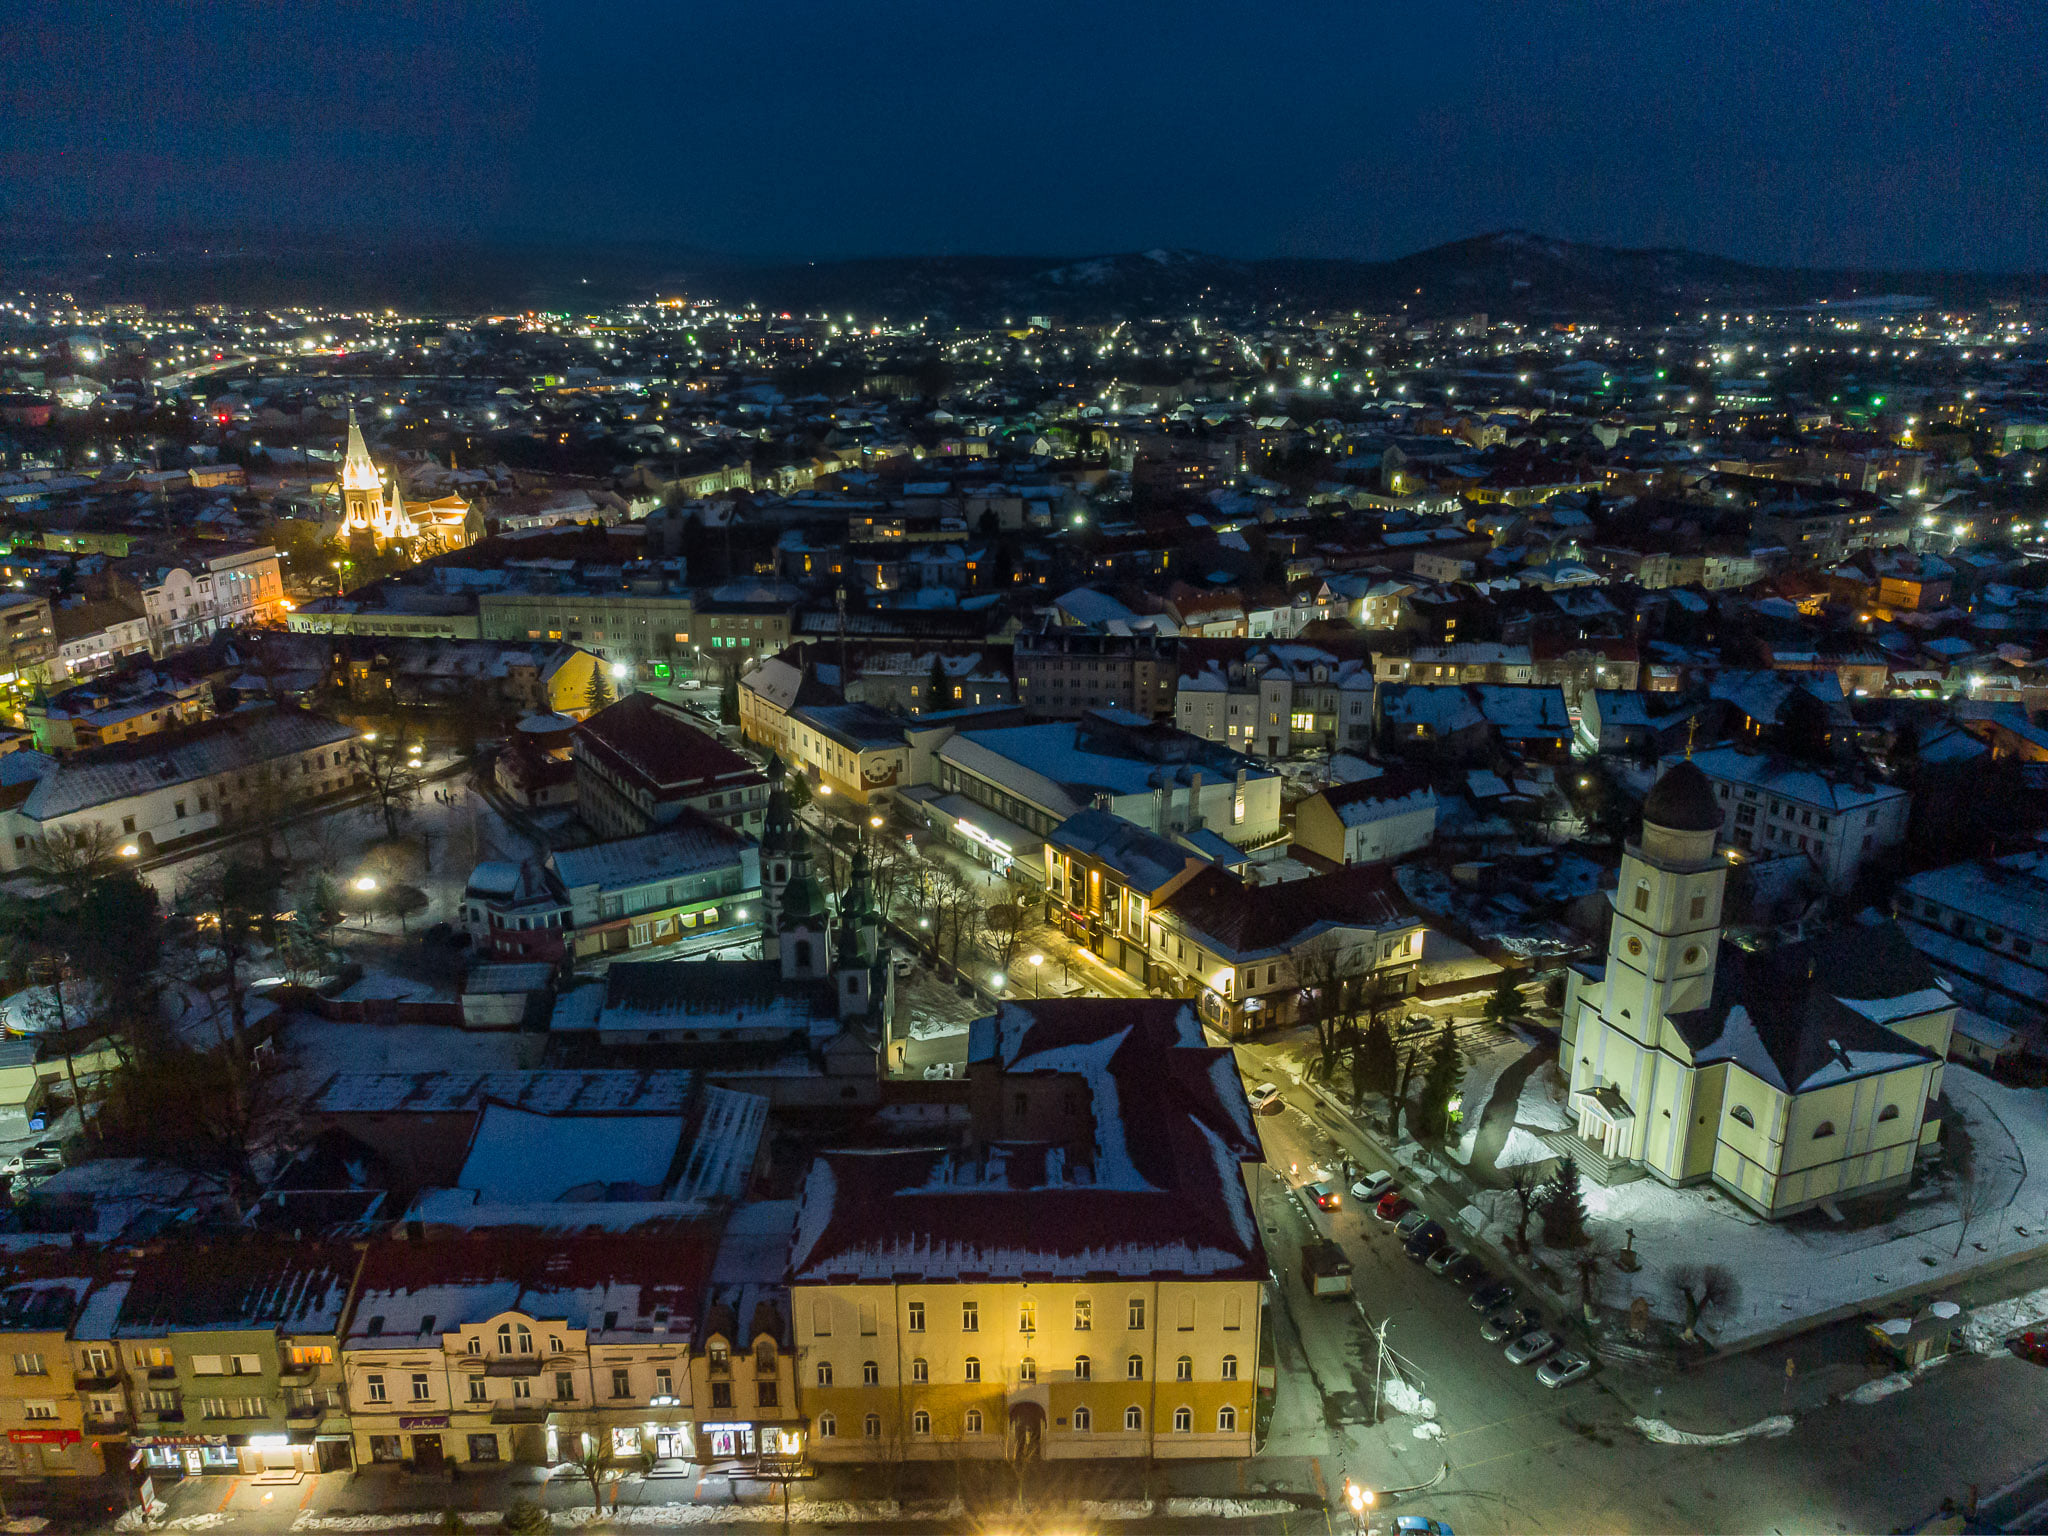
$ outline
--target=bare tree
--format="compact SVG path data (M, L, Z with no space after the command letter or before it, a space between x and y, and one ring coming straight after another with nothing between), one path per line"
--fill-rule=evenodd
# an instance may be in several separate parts
M1514 1246L1515 1250L1526 1253L1529 1247L1527 1227L1542 1198L1543 1186L1526 1167L1518 1167L1511 1177L1509 1191L1517 1206L1517 1219Z
M620 1470L611 1463L603 1436L586 1434L580 1438L578 1454L568 1459L577 1476L585 1482L591 1491L596 1516L601 1520L605 1511L605 1486L607 1482L616 1483L621 1475Z
M1951 1259L1958 1257L1974 1222L1995 1205L1995 1183L1992 1170L1980 1164L1973 1150L1954 1187L1953 1196L1958 1218L1958 1235Z
M1735 1305L1740 1297L1739 1283L1733 1271L1721 1264L1689 1262L1672 1267L1667 1280L1686 1311L1682 1338L1687 1342L1696 1342L1698 1325L1704 1313L1713 1308L1727 1309Z
M123 838L102 821L60 827L47 834L31 838L27 852L27 867L63 888L73 900L82 898L89 886L118 865Z
M388 837L396 840L410 817L423 785L423 772L411 764L405 747L394 730L386 729L375 734L375 740L366 738L357 744L357 761L370 795L373 812L383 818Z
M1335 1082L1355 1043L1351 1021L1343 1006L1344 968L1345 954L1335 934L1324 933L1297 948L1292 957L1297 992L1296 1017L1314 1030L1315 1058L1309 1065L1310 1075L1320 1081Z
M1007 971L1019 948L1029 921L1029 908L1020 901L1008 898L985 907L985 928L992 957L999 970Z

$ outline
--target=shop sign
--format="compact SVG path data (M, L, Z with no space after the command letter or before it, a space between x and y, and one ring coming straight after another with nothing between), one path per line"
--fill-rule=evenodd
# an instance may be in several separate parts
M82 1434L79 1430L61 1429L15 1429L7 1431L9 1442L17 1444L41 1444L72 1445L81 1443Z
M440 1429L449 1427L450 1421L448 1414L441 1415L403 1416L399 1417L398 1426L401 1430L417 1430Z

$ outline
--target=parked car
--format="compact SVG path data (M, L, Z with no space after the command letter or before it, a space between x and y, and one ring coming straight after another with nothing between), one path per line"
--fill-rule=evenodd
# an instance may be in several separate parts
M1389 1171L1362 1174L1350 1187L1353 1197L1364 1202L1375 1202L1387 1194L1397 1192L1399 1187L1394 1175Z
M1454 1536L1452 1528L1433 1519L1416 1515L1403 1515L1396 1518L1393 1525L1396 1536Z
M1547 1388L1559 1388L1577 1381L1590 1374L1593 1368L1593 1361L1587 1355L1565 1350L1553 1355L1538 1366L1537 1379Z
M52 1140L33 1144L17 1155L0 1164L0 1171L10 1175L46 1176L62 1170L66 1165L61 1146Z
M1318 1181L1304 1187L1304 1193L1319 1209L1332 1210L1339 1206L1340 1200L1336 1189L1326 1181Z
M957 1075L955 1063L947 1062L928 1064L924 1069L923 1075L926 1080L953 1080Z
M1415 1210L1414 1205L1397 1190L1383 1195L1374 1203L1374 1214L1381 1222L1396 1223Z
M1480 1331L1483 1339L1497 1343L1518 1339L1541 1323L1540 1315L1531 1308L1518 1306L1501 1308L1489 1314L1481 1325Z
M1254 1114L1276 1112L1283 1107L1280 1088L1271 1083L1261 1083L1254 1086L1247 1094L1247 1101Z
M1404 1244L1404 1250L1411 1261L1424 1262L1447 1242L1447 1235L1442 1227L1433 1221L1426 1221L1409 1235Z
M1451 1265L1468 1256L1449 1242L1445 1242L1428 1255L1424 1266L1434 1274L1446 1275Z
M1516 1339L1506 1350L1506 1357L1510 1364L1521 1366L1531 1364L1546 1358L1560 1347L1560 1342L1556 1336L1544 1329L1533 1329Z
M1430 1219L1425 1212L1415 1209L1409 1209L1395 1225L1395 1234L1404 1242L1417 1231L1429 1223Z
M1503 1281L1493 1280L1475 1288L1469 1302L1473 1309L1485 1313L1491 1313L1497 1311L1513 1302L1516 1293L1511 1285Z
M1491 1283L1491 1278L1482 1261L1472 1254L1463 1254L1442 1270L1445 1277L1461 1287L1469 1287Z

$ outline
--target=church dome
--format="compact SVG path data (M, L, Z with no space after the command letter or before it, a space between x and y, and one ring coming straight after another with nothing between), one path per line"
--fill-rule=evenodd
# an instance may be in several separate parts
M1709 778L1694 764L1687 760L1678 764L1662 776L1651 789L1643 805L1642 816L1646 824L1680 832L1707 832L1720 830L1723 824L1723 813Z

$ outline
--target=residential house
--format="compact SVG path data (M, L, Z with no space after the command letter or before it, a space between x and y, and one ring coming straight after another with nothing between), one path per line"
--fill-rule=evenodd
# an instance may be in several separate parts
M637 693L599 710L576 729L571 739L579 817L604 836L625 837L649 832L692 812L742 833L758 833L766 806L766 780L759 767L688 720L684 711L649 693Z
M1829 891L1847 893L1865 862L1897 845L1905 836L1911 797L1904 789L1728 745L1696 753L1693 760L1710 781L1723 814L1722 838L1738 849L1774 854L1796 850L1808 858Z
M1368 778L1328 786L1296 803L1294 845L1337 865L1393 861L1427 847L1434 837L1438 800L1426 775L1411 769L1395 768Z

